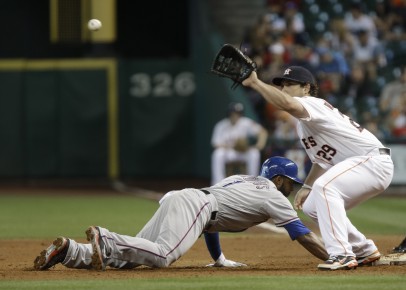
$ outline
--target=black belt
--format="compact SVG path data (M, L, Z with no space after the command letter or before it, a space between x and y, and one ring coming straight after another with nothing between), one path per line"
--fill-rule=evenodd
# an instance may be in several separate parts
M211 193L209 191L204 189L200 189L204 194L208 195Z
M209 219L213 220L216 220L216 218L218 211L214 211L211 213L211 218ZM202 189L199 190L201 191L206 195L212 194L207 190L203 189Z
M379 148L379 153L382 155L391 155L391 153L389 148Z

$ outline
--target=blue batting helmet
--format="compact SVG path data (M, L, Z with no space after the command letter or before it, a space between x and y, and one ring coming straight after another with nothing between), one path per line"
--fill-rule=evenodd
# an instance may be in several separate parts
M260 175L270 180L274 177L279 175L287 177L296 182L300 184L304 184L302 180L298 178L297 173L298 175L298 168L296 164L291 160L284 157L276 156L268 159L264 162L262 166Z

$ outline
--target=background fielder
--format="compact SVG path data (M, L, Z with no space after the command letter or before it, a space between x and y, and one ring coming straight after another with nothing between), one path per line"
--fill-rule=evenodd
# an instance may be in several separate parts
M243 104L233 102L228 105L227 112L227 117L221 120L215 124L212 135L211 142L213 149L211 160L211 184L215 184L226 177L226 164L237 161L244 162L246 165L248 175L258 176L261 164L261 151L265 146L267 141L268 133L260 124L249 118L244 116L244 108ZM254 140L251 144L250 140Z

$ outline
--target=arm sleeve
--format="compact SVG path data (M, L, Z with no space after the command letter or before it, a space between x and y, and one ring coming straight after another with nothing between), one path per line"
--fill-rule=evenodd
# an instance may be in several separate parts
M218 258L219 258L222 252L221 250L219 238L219 233L217 232L215 233L204 233L206 244L211 256L215 262Z
M296 220L292 222L283 226L287 231L291 239L294 240L299 236L307 234L311 232L300 220Z

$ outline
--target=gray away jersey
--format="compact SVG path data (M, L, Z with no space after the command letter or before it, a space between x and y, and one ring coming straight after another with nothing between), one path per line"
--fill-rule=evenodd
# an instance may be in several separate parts
M273 182L261 176L256 177L245 175L233 175L210 187L209 190L215 197L218 204L217 222L210 228L208 232L218 232L222 231L231 232L235 232L242 231L248 228L266 221L271 218L276 226L280 227L299 219L289 200L277 189Z

